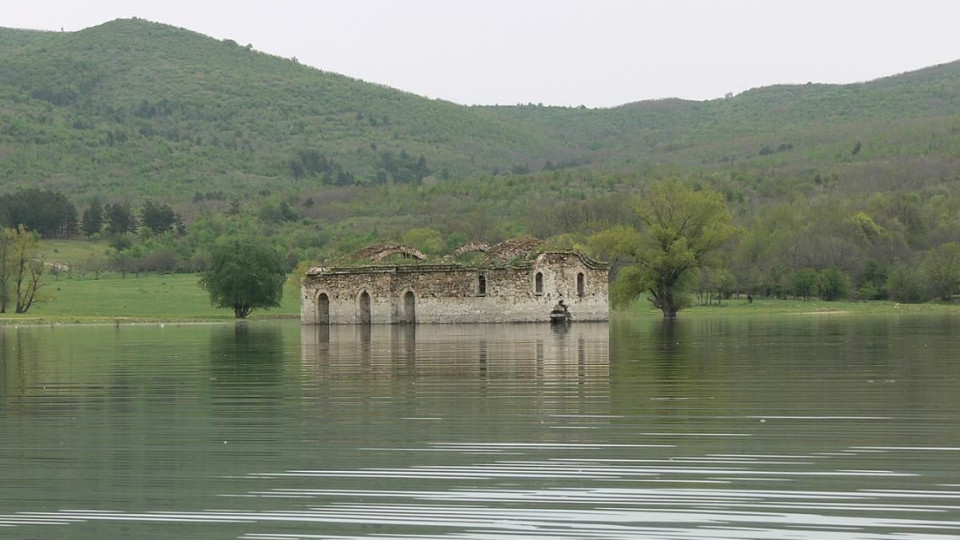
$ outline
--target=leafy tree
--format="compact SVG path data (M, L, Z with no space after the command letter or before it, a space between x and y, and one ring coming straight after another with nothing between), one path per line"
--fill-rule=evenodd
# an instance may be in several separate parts
M246 318L255 308L279 307L282 298L283 286L286 276L283 256L272 246L257 238L249 237L232 237L218 242L211 251L210 267L201 275L200 286L210 294L211 302L215 307L233 308L236 319Z
M10 281L12 274L12 270L11 259L13 250L12 246L14 238L11 229L4 228L0 230L0 313L6 313L11 299Z
M905 266L896 269L888 275L887 290L890 297L897 302L908 303L922 303L929 299L926 293L921 272L913 267Z
M95 198L84 212L82 216L80 225L82 230L86 236L91 237L100 232L103 226L104 214L104 210L99 200Z
M707 267L698 268L698 295L700 305L711 305L714 294L717 301L717 305L722 305L723 299L730 297L737 285L735 276L728 270L722 267L713 269Z
M718 306L724 298L729 299L732 294L735 290L737 286L737 282L735 276L728 270L724 268L721 268L716 271L712 277L712 284L717 296Z
M271 196L262 201L258 214L259 217L263 222L276 224L295 221L299 219L299 215L289 203L277 196Z
M118 250L111 254L109 260L110 265L113 269L121 274L121 278L125 279L126 275L137 270L137 264L136 259L131 250Z
M405 245L415 247L428 254L434 254L438 253L444 248L443 237L440 232L430 228L415 228L407 231L401 238L401 243Z
M806 299L814 294L817 284L817 273L813 269L807 268L794 271L792 278L793 292L796 297Z
M649 300L668 318L675 318L682 305L680 296L681 288L693 269L713 266L712 254L734 234L731 218L722 193L707 190L697 191L687 185L674 181L652 184L637 206L638 217L643 224L637 243L629 248L633 262L618 275L618 283L613 286L619 292L636 298L644 289L649 293Z
M960 288L960 242L949 242L929 252L923 262L922 269L932 296L948 301Z
M81 274L91 273L94 275L94 279L99 280L103 272L107 269L108 261L105 256L98 254L92 254L80 262L77 266Z
M640 233L630 227L619 225L604 230L590 236L587 241L588 252L599 260L607 261L611 269L611 276L615 278L620 270L630 265L636 259L635 249L640 243ZM621 303L620 300L627 301L631 300L636 296L635 292L628 295L628 298L616 299L615 303Z
M889 269L887 265L872 258L872 260L867 261L859 293L860 298L866 300L885 299L887 296L887 285Z
M42 277L46 266L44 258L38 256L39 240L39 234L20 225L15 229L3 229L0 252L4 269L0 275L0 282L3 286L4 290L0 298L0 312L5 312L11 300L15 301L15 312L19 314L27 313L35 300L38 290L43 286Z
M851 285L849 276L837 268L829 268L821 272L820 279L820 293L823 300L828 301L833 301L849 297Z

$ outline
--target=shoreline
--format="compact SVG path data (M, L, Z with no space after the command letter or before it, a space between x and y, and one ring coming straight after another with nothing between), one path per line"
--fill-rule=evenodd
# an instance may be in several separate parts
M72 316L56 317L38 317L8 318L4 315L0 315L0 328L35 326L104 326L163 325L167 324L174 325L206 325L245 322L270 322L299 320L299 316L279 314L255 316L244 319L237 319L230 317L198 317L194 318L164 317L159 318L130 316L107 317L95 316L88 318Z
M872 315L882 316L899 315L960 315L960 304L935 303L915 304L904 304L882 301L854 302L839 302L772 300L756 301L750 305L737 299L721 306L694 306L681 311L678 320L711 317L737 318L761 316L849 316ZM223 316L142 316L62 315L38 316L6 314L0 315L0 328L27 326L88 325L104 326L155 325L224 324L242 322L256 323L300 320L299 314L283 313L267 313L254 315L245 319L235 319L225 312ZM656 309L642 309L636 305L630 309L611 311L610 319L634 317L653 318L662 318L662 313Z
M680 311L678 319L719 316L730 317L768 316L775 315L808 316L902 315L935 315L960 314L960 304L954 303L931 302L919 304L905 304L889 301L874 300L870 301L843 301L827 302L819 300L755 300L752 304L742 300L734 299L726 302L722 305L700 306L691 306ZM639 302L628 308L616 313L640 316L662 317L662 313L656 309L651 309Z

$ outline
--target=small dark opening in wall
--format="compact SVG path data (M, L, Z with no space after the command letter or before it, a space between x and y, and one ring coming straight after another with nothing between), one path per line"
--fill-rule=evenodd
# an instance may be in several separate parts
M363 291L359 298L359 320L360 324L365 325L372 323L371 304L371 298L368 292Z
M415 294L411 291L407 291L403 298L403 311L400 323L411 324L416 323L416 299Z
M330 303L329 296L325 293L320 293L318 300L318 313L317 320L318 324L330 324Z
M477 287L478 295L485 295L487 291L486 290L486 280L485 275L481 274L478 277L478 282Z
M585 293L585 277L583 273L578 273L577 278L576 288L577 290L577 294L579 297L583 297Z
M537 272L535 276L535 294L543 294L543 276L542 272Z

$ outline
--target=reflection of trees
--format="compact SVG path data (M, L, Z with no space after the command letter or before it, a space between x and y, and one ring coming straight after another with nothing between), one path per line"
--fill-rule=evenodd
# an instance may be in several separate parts
M0 329L0 397L5 396L22 395L26 389L28 376L27 367L24 362L24 350L22 332L18 329L11 331Z
M242 383L255 385L274 384L280 380L283 368L283 343L280 328L252 325L242 321L233 326L227 326L214 329L210 335L210 368L212 376L219 382Z
M647 319L617 321L611 333L611 356L625 362L619 365L617 369L624 369L631 373L642 374L642 378L657 382L658 386L675 385L689 378L694 367L700 360L698 356L700 351L688 341L695 338L692 326L698 325L698 321L664 319L663 320Z
M761 415L776 411L804 415L812 404L832 414L875 415L880 411L894 413L903 408L923 411L931 397L946 395L927 392L930 380L958 370L951 337L956 335L960 322L950 317L899 317L843 315L794 315L767 317L735 317L687 318L671 323L650 318L619 319L611 322L611 401L619 414L678 422L707 417L734 404L745 415ZM851 399L852 393L860 393L861 398ZM939 364L930 358L944 358Z

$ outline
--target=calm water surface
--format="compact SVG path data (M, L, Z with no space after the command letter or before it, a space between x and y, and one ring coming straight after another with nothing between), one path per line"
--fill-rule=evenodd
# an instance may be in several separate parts
M666 327L660 320L622 319L606 324L574 324L563 330L537 325L302 328L298 324L93 326L0 328L0 539L115 539L166 538L270 540L378 538L509 539L857 539L940 540L960 535L960 317L869 317L834 315L736 319L683 319Z

